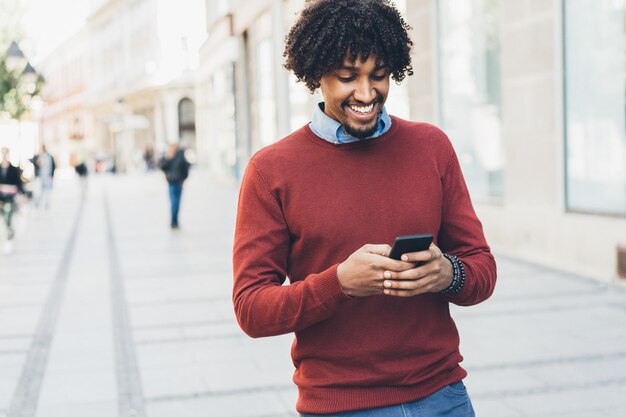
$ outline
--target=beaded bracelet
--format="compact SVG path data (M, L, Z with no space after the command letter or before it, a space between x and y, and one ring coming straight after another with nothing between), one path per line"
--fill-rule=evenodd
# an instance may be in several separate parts
M445 289L441 291L441 294L446 295L455 295L459 293L463 287L465 282L465 272L463 264L457 256L445 253L442 255L451 262L453 269L453 280L451 284Z

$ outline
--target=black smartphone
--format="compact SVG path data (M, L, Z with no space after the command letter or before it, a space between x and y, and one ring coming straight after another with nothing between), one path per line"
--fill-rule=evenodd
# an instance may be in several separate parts
M433 240L433 236L430 234L416 234L418 235L401 236L397 237L391 250L389 257L393 259L400 260L401 256L406 253L423 251L428 249Z

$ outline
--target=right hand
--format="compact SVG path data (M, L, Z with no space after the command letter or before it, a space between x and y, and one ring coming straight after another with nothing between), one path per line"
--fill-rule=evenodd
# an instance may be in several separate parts
M392 247L386 244L379 245L371 244L367 244L356 251L337 267L337 272L338 280L345 294L354 297L362 297L383 294L384 271L401 272L415 267L414 263L399 261L388 257Z

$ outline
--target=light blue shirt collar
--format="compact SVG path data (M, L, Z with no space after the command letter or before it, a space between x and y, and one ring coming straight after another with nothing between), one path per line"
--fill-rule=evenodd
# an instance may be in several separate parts
M324 102L320 102L316 106L310 126L311 130L318 136L323 139L334 144L338 144L355 142L361 140L350 135L344 131L342 124L325 114L322 108ZM385 133L390 129L392 121L384 106L379 118L376 131L370 136L362 140L372 139L380 136Z

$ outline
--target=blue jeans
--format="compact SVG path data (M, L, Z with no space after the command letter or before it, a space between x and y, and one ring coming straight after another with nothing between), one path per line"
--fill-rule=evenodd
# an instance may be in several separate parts
M313 415L315 414L301 414L302 417L476 417L466 389L462 381L459 382L449 385L434 393L422 399L413 402L380 408L333 414Z
M0 199L0 212L2 215L7 232L7 239L10 240L13 238L12 217L15 210L15 202L13 196L2 196Z
M183 186L182 183L171 183L168 185L171 210L171 226L178 226L178 216Z

